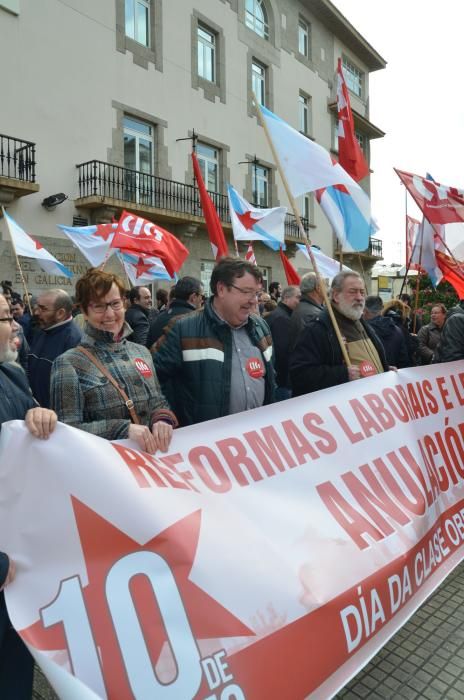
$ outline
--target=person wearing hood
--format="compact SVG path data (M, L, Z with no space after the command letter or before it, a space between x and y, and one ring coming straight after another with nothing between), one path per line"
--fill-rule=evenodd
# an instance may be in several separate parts
M380 339L384 347L388 364L399 369L404 368L409 366L409 356L405 338L392 315L397 312L393 311L389 315L383 316L382 313L384 308L383 301L379 296L370 295L366 297L363 317L375 332Z
M51 380L51 402L61 422L110 440L130 439L136 442L140 450L153 454L158 449L167 452L177 420L162 393L149 350L128 340L132 330L125 320L123 295L125 290L122 281L115 275L91 268L76 284L76 297L85 318L84 333L80 345L66 352L53 362Z

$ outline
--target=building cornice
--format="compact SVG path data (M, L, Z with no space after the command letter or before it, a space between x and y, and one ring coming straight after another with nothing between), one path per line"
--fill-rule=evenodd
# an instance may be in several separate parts
M366 65L370 72L385 68L387 64L386 60L377 52L367 40L363 37L330 0L301 0L302 4L304 5L328 28Z

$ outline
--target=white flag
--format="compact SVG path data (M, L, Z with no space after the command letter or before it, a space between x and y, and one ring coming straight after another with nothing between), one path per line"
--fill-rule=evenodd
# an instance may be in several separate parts
M279 250L280 246L284 245L284 233L285 219L287 211L287 207L276 207L267 209L254 207L243 198L238 193L231 185L228 185L228 190L229 206L234 239L247 241L258 240L275 250Z
M72 277L72 272L61 263L50 253L43 247L41 243L35 240L20 227L15 220L4 211L4 215L13 245L17 255L36 259L41 268L48 274L53 275L65 276L69 278Z
M359 185L350 176L330 155L326 149L306 137L296 130L265 107L261 107L261 112L277 153L291 192L293 196L297 197L311 191L333 185L341 184L360 189Z

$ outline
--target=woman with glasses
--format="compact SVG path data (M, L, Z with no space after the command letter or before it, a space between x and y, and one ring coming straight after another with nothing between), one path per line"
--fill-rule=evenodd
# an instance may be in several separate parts
M124 297L124 286L121 280L115 275L91 268L76 284L76 300L80 306L85 319L84 332L81 345L66 352L54 361L51 378L51 401L60 421L107 439L113 440L128 438L134 440L143 451L153 453L157 450L167 451L177 419L170 409L161 391L149 351L143 346L127 341L133 329L125 322Z

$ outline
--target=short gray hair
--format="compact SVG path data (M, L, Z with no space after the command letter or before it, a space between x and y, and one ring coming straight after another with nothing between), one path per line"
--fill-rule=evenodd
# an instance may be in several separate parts
M290 285L292 286L285 287L282 292L282 301L286 300L284 299L289 299L297 295L297 294L300 290L299 291L299 286L295 285Z
M308 294L312 292L317 288L318 282L317 277L315 272L309 272L302 276L300 283L300 289L302 294Z
M340 272L332 279L331 288L330 290L331 294L335 291L342 291L346 278L350 277L354 277L360 280L364 283L364 281L360 274L354 271L350 270L345 270Z

